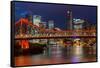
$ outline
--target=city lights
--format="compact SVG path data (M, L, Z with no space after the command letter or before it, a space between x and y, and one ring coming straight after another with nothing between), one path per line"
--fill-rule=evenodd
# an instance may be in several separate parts
M15 66L32 65L47 64L66 63L72 63L85 62L96 61L96 43L97 45L96 38L96 21L91 21L94 20L95 16L94 15L92 19L89 18L95 13L89 14L90 9L94 9L95 8L91 8L87 9L87 7L74 6L73 8L73 5L69 7L68 5L63 6L63 7L59 5L54 6L54 5L43 4L44 7L40 8L41 4L38 5L29 3L26 7L25 3L25 10L19 9L21 10L14 8L18 11L15 12L15 23L14 21L15 30L14 28L15 33L14 40L15 41L14 46L14 50ZM23 8L21 3L15 6L18 7ZM22 14L20 11L26 12L24 13ZM79 13L80 10L83 13ZM88 12L84 12L83 10L87 11ZM22 15L22 16L20 15L21 13ZM16 15L17 14L18 12L18 15ZM24 18L23 15L24 14ZM50 7L51 6L53 7ZM29 9L26 9L27 8Z

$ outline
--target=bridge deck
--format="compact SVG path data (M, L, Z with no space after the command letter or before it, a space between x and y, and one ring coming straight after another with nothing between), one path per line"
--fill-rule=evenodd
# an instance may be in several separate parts
M20 37L15 38L15 40L24 40L27 39L25 40L37 39L48 39L61 38L96 38L96 36L53 36L49 37L22 37L24 38Z

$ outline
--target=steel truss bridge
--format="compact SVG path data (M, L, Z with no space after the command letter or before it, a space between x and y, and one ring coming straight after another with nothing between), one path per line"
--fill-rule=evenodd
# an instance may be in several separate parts
M20 20L15 23L15 39L18 40L30 39L28 40L33 39L44 39L59 38L95 38L96 36L96 29L94 29L88 30L90 29L86 30L85 29L75 30L63 30L51 29L47 29L36 25L29 21L27 20L29 19L21 18Z

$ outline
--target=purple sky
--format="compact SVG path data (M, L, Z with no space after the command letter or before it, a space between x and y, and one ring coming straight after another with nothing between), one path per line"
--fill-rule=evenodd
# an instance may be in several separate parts
M95 6L88 6L74 5L60 4L51 4L41 3L37 3L31 2L33 3L29 2L21 2L17 1L19 2L14 2L15 4L15 21L17 21L22 17L23 17L27 14L38 15L42 16L42 21L46 21L47 22L49 20L54 20L55 24L55 26L60 28L65 29L66 27L67 19L66 15L67 17L67 13L69 6L72 11L73 13L73 18L79 18L88 20L90 23L94 23L98 22L96 20L96 16L97 18L96 14L97 10L96 12L97 7Z

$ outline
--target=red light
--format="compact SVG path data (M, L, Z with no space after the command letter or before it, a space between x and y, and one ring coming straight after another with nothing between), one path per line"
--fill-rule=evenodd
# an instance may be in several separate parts
M28 40L21 40L20 43L22 49L28 49L29 48L29 44Z

